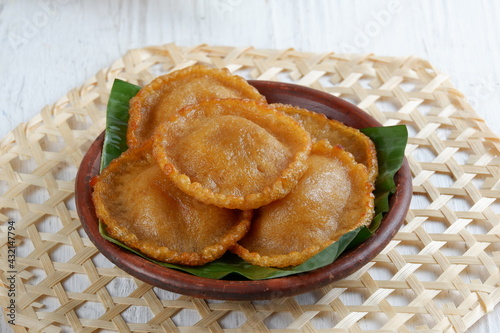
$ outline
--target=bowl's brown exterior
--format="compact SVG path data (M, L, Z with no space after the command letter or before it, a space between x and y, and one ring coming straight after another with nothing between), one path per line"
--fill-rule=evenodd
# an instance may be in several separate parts
M99 226L91 196L90 179L99 173L100 158L104 136L103 132L91 146L84 158L77 174L75 188L77 210L83 227L91 240L106 258L131 275L154 286L178 293L203 298L227 300L247 300L268 299L295 295L319 288L350 275L373 259L390 241L403 223L410 204L412 193L412 183L410 170L406 159L394 179L398 187L390 199L390 211L385 215L380 227L373 236L352 250L343 254L332 264L306 273L273 279L253 281L243 280L218 280L198 277L190 274L157 265L102 238L99 232ZM248 81L266 97L269 103L281 103L294 105L324 114L331 118L339 120L352 127L359 128L382 126L375 119L352 104L323 92L292 84L267 81Z

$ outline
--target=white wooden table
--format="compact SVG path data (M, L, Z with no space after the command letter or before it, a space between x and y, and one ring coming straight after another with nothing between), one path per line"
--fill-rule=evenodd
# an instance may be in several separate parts
M205 43L211 45L246 46L277 49L294 48L301 51L326 52L370 53L393 56L415 55L427 59L439 70L450 75L454 86L464 93L479 114L495 132L500 133L500 27L497 22L500 11L500 1L461 1L358 0L354 1L304 0L212 0L156 1L48 0L38 1L0 0L0 76L2 84L0 91L0 138L21 122L28 121L46 105L51 104L74 87L79 86L96 72L124 54L128 49L174 42L182 47ZM500 332L500 308L498 308L479 321L469 332ZM0 319L0 332L10 332L4 321Z

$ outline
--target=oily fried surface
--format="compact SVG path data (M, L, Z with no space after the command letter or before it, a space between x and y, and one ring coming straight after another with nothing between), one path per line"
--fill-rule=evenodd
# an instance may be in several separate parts
M286 113L301 123L310 134L313 141L327 139L332 146L339 145L352 154L358 163L362 163L367 167L371 181L375 182L378 172L378 165L376 151L374 144L368 137L356 129L345 125L338 121L330 119L323 115L307 110L289 105L279 104L272 104L276 109Z
M282 267L299 265L334 242L344 234L362 225L369 225L373 217L373 187L368 178L366 167L355 162L351 155L338 146L333 147L321 140L314 147L308 161L308 169L295 188L285 197L256 210L249 232L231 250L250 263L263 266Z
M99 219L103 221L110 236L116 239L156 260L187 265L201 265L218 258L247 232L251 213L237 210L230 210L204 204L187 195L181 191L168 179L157 165L151 153L152 145L150 141L141 146L130 149L108 166L97 179L92 197Z
M168 119L180 109L190 104L195 104L202 101L214 98L235 98L259 100L264 102L265 98L252 86L247 83L242 77L232 74L226 69L218 69L200 65L195 65L158 77L139 91L135 97L131 99L129 112L130 116L127 134L127 142L129 147L135 146L152 136L157 126Z
M309 135L298 122L265 104L250 100L224 99L207 101L182 109L179 115L159 127L154 138L154 154L163 171L185 192L203 202L227 208L245 209L254 209L286 195L295 185L305 170L307 157L310 151L311 143Z

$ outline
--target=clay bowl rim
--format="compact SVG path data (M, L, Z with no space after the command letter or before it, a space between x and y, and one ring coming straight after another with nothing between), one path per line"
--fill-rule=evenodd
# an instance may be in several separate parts
M201 298L238 301L245 300L262 300L296 295L317 289L342 279L360 269L384 249L402 225L408 211L412 194L411 175L407 159L396 174L395 179L397 186L395 193L390 197L390 210L384 217L380 227L373 236L353 249L344 253L330 265L309 272L288 276L258 281L242 280L221 280L199 277L191 274L157 265L102 238L99 232L98 221L91 198L90 180L98 172L104 133L101 133L91 146L82 161L75 182L76 206L82 225L88 236L102 254L118 267L133 276L152 285L172 292ZM307 109L325 114L356 128L383 126L372 117L354 105L330 94L306 87L282 82L251 80L248 82L256 87L267 98L269 103L279 103L296 105Z

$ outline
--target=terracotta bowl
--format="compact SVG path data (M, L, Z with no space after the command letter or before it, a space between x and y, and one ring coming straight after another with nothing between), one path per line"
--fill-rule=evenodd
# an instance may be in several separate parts
M348 276L369 262L388 244L400 227L407 213L412 195L411 176L407 160L395 176L397 189L390 199L390 210L385 216L380 227L373 236L355 248L345 253L330 265L305 273L284 277L258 281L240 280L218 280L198 277L190 274L157 265L102 238L99 232L98 222L91 196L90 179L98 173L104 134L101 134L92 145L83 159L76 178L76 205L81 222L90 239L106 258L131 275L154 286L177 293L203 298L227 300L248 300L267 299L295 295L316 289ZM301 86L283 83L266 81L248 81L265 96L270 104L276 102L294 105L324 114L328 117L341 121L347 125L357 128L381 126L374 118L350 103L323 92Z

